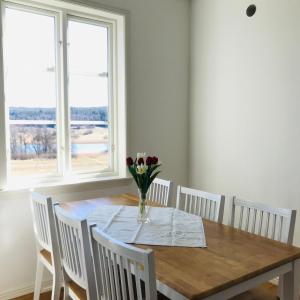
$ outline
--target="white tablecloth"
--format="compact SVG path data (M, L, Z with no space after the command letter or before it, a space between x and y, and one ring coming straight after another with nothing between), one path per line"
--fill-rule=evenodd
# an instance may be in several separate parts
M151 220L150 223L144 224L137 223L138 207L132 206L122 206L104 205L98 207L87 216L88 223L96 223L98 227L114 238L122 241L126 243L144 244L151 245L175 246L188 247L206 247L206 242L203 224L201 217L187 213L177 209L172 208L154 207L149 208L148 216Z

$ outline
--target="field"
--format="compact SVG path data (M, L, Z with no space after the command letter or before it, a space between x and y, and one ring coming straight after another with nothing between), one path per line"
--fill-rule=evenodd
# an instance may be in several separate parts
M108 129L106 128L97 127L91 128L84 128L76 129L73 127L71 131L72 143L79 144L91 144L104 143L108 143Z
M72 126L71 133L71 141L73 148L71 162L72 170L78 172L87 171L99 171L107 168L109 163L109 155L108 151L99 150L99 145L107 149L108 145L108 129L100 127L92 127ZM55 173L57 170L56 147L52 147L48 147L49 151L45 153L40 152L38 156L34 150L30 152L27 150L26 155L23 154L22 159L11 159L11 173L13 176L32 175L38 175ZM27 148L32 144L33 137L32 130L28 129L26 133L21 132L21 140L25 139L28 144ZM52 137L52 142L56 143L56 134L53 136L53 129L46 129ZM42 144L40 149L43 149ZM18 133L20 136L20 129Z
M56 171L57 165L57 159L31 159L29 160L11 160L11 166L12 170L11 171L14 176L31 175L39 175L52 173ZM74 159L72 159L72 164L73 170L78 172L86 170L93 171L98 171L107 168L108 157L108 153L104 153L96 156L94 155L80 155Z

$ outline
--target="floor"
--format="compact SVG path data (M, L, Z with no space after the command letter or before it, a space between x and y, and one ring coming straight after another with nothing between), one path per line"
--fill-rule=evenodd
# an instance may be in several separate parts
M275 300L277 299L276 295L277 289L277 287L271 284L267 283L260 287L233 298L230 300ZM29 295L24 296L13 299L14 300L32 300L33 298L33 294L29 294ZM40 300L50 300L51 298L51 293L49 292L41 295Z

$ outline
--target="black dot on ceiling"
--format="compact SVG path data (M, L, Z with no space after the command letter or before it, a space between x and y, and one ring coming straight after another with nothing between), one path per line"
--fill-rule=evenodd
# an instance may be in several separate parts
M246 13L248 17L251 17L255 14L256 10L256 6L253 4L251 5L247 8Z

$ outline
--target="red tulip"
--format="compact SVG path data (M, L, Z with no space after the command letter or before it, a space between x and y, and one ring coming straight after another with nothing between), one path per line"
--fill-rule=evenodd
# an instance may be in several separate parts
M154 156L152 158L152 164L157 164L158 162L158 157Z
M138 163L139 165L144 164L144 159L142 157L138 159Z
M127 164L127 166L132 166L134 162L132 158L130 157L129 156L126 160Z
M146 165L148 165L148 166L152 164L152 157L148 156L146 160Z

